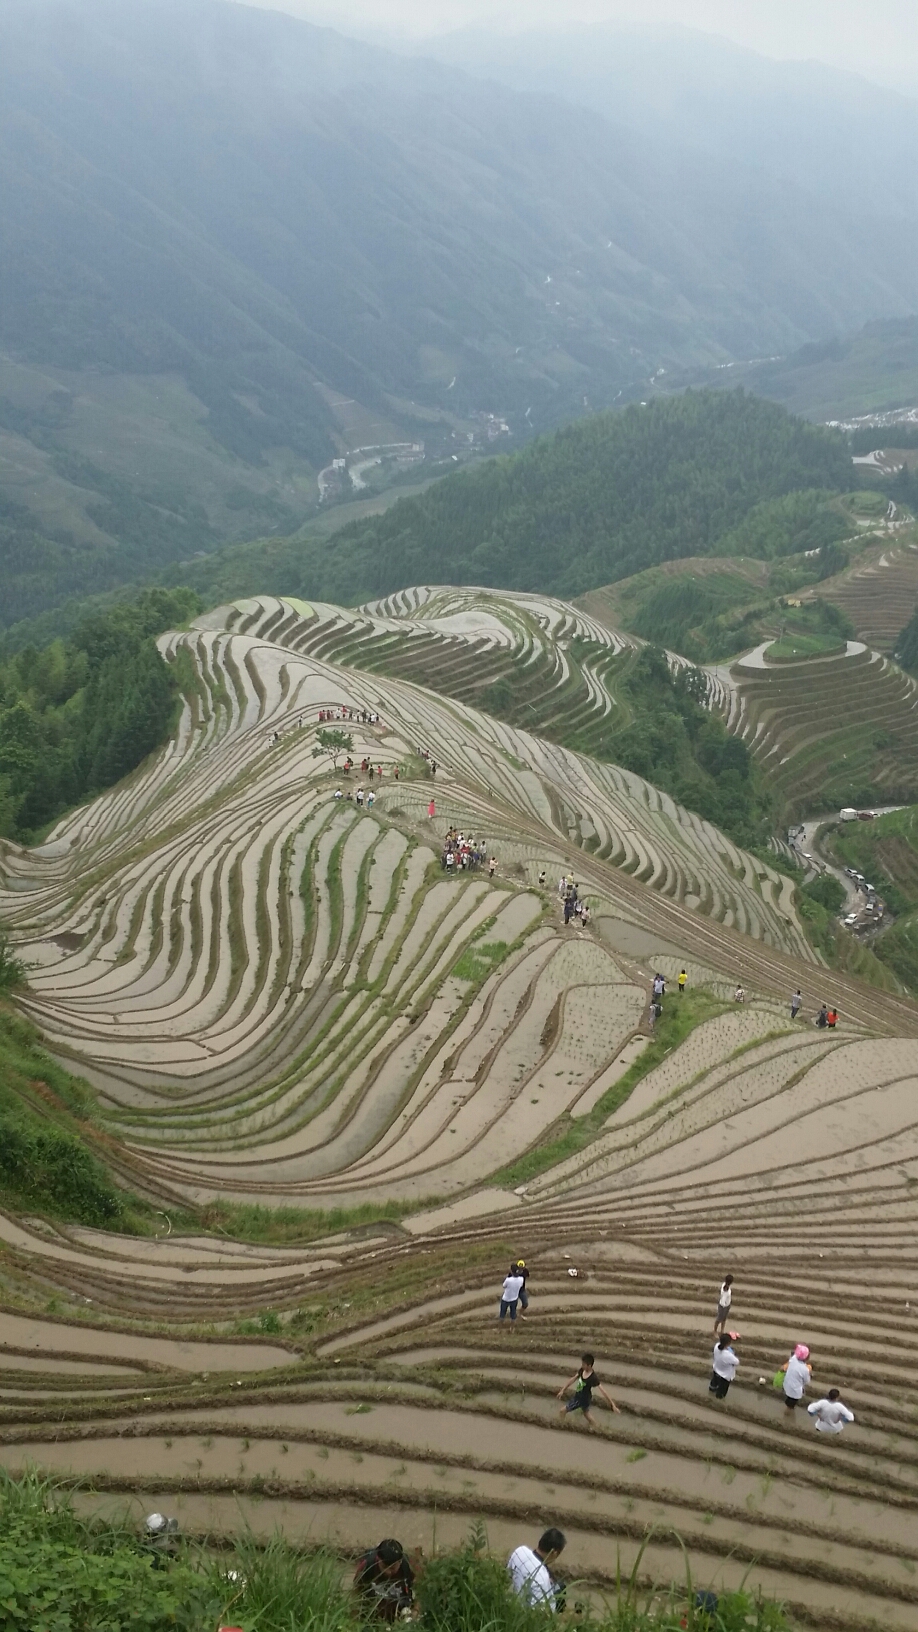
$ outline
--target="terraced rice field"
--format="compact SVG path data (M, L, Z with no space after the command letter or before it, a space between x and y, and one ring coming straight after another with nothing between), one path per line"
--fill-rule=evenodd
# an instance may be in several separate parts
M38 851L3 846L0 913L33 966L23 1004L56 1054L97 1086L116 1172L164 1212L160 1238L133 1238L0 1215L0 1434L8 1467L33 1463L92 1483L96 1500L167 1509L200 1534L250 1523L358 1547L389 1533L430 1548L484 1516L498 1550L559 1522L571 1537L565 1566L591 1581L608 1583L654 1529L643 1566L663 1579L681 1574L681 1535L699 1582L752 1578L795 1604L800 1624L847 1631L918 1626L915 1194L918 1189L918 1008L819 969L796 921L789 882L640 780L424 688L347 662L348 644L394 640L438 663L500 648L515 661L563 661L565 644L536 634L574 612L513 596L499 612L457 592L420 591L356 614L265 599L222 610L162 646L191 653L198 678L173 744L122 785L64 820ZM171 1206L226 1198L313 1208L397 1202L404 1216L299 1247L171 1234ZM815 1389L840 1386L858 1421L828 1444L757 1379L769 1378L800 1338L813 1347ZM375 725L345 719L356 757L384 766L371 810L335 796L337 777L314 752L319 711L379 714ZM646 1024L650 975L686 969L708 1017L664 1056ZM707 1394L716 1290L727 1268L736 1275L742 1370L723 1406ZM591 1437L553 1399L587 1345L622 1412ZM511 1254L531 1264L532 1310L513 1333L496 1323L498 1289ZM444 875L439 844L449 823L483 839L498 869ZM800 983L809 1015L824 995L839 1003L843 1025L832 1037L788 1020L786 997ZM563 926L556 884L573 871L593 912L589 930Z
M873 547L863 553L847 571L819 586L817 593L847 613L860 639L876 650L888 655L894 652L896 643L918 600L918 544L906 540Z
M241 610L236 628L270 630L272 638L300 652L373 672L412 680L457 700L485 708L516 725L591 753L602 752L613 729L631 717L617 694L640 643L566 603L532 595L506 595L475 589L422 588L403 591L351 613L330 606L287 603L298 615L278 620L272 610L268 626L258 609Z
M776 666L750 667L741 660L729 670L716 670L717 698L731 728L743 737L768 772L769 781L788 819L833 806L866 802L860 789L868 789L868 802L912 802L918 795L918 689L911 679L881 654L866 648L849 655Z

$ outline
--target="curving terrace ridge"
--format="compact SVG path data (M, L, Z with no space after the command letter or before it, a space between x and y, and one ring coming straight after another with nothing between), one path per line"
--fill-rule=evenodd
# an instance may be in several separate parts
M498 1547L543 1516L565 1525L574 1569L607 1581L657 1523L646 1566L678 1574L672 1527L686 1540L698 1580L753 1578L793 1601L802 1624L845 1631L916 1625L915 1242L918 1141L915 1005L831 975L843 1025L833 1037L789 1023L785 998L800 983L812 1008L826 978L799 930L789 881L636 777L496 720L422 682L435 664L468 673L490 653L556 676L555 692L600 716L615 704L598 663L590 693L576 641L600 641L562 604L481 591L415 590L357 612L268 599L240 603L161 643L191 653L197 677L172 743L126 782L64 820L35 852L3 845L0 913L33 966L22 1004L56 1053L96 1084L121 1176L160 1205L225 1198L313 1208L391 1202L412 1208L400 1219L300 1246L267 1247L208 1236L129 1238L0 1217L7 1278L0 1318L0 1429L8 1467L30 1459L171 1510L201 1533L238 1522L239 1502L256 1527L353 1541L355 1527L429 1545L483 1513ZM646 1047L648 978L682 968L710 994L709 1017L616 1103L615 1086ZM802 1421L786 1422L768 1380L798 1336L811 1343L818 1388L837 1382L857 1414L857 1427L827 1446ZM335 797L336 777L313 753L320 710L379 713L378 725L347 721L356 756L384 766L372 810ZM588 1342L623 1409L590 1445L557 1422L552 1396ZM707 1399L714 1294L727 1266L735 1272L743 1367L724 1409ZM511 1250L533 1265L532 1317L513 1338L497 1330L495 1296ZM439 864L441 833L452 823L484 839L499 866L447 878ZM572 870L593 912L590 930L564 928L555 884ZM590 1128L519 1182L504 1176L525 1152L578 1126ZM397 644L412 678L374 672L378 644ZM750 1001L731 1003L738 976Z

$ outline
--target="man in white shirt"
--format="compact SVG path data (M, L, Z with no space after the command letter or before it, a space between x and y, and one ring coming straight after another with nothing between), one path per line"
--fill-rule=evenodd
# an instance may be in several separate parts
M854 1413L841 1402L839 1390L833 1387L826 1397L810 1404L807 1409L809 1414L814 1417L816 1430L824 1433L837 1434L842 1432L846 1423L854 1422Z
M514 1592L532 1606L544 1606L554 1611L561 1607L563 1597L548 1568L559 1557L566 1544L566 1538L560 1530L551 1527L542 1536L535 1551L523 1544L511 1554L507 1564Z
M524 1284L524 1277L514 1267L506 1277L503 1282L499 1312L499 1319L502 1323L509 1313L511 1323L511 1329L515 1330L519 1297Z

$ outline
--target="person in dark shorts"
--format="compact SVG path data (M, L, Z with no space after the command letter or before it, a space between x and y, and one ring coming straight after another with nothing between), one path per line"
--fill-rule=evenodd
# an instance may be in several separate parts
M732 1302L732 1292L733 1278L732 1274L727 1274L721 1286L714 1326L714 1334L724 1333Z
M392 1623L405 1611L411 1608L413 1600L414 1575L401 1543L391 1537L380 1542L377 1547L361 1555L357 1562L354 1575L354 1589L363 1602L366 1613L374 1619Z
M577 1373L559 1391L557 1398L563 1400L568 1389L573 1386L574 1392L571 1398L566 1401L559 1415L563 1416L581 1411L591 1433L596 1431L591 1415L592 1397L594 1390L600 1394L614 1413L619 1414L619 1408L607 1393L594 1369L594 1355L586 1353L581 1356L581 1365Z
M739 1365L739 1360L732 1347L733 1338L732 1334L724 1332L720 1337L714 1347L711 1376L708 1391L718 1399L725 1399Z

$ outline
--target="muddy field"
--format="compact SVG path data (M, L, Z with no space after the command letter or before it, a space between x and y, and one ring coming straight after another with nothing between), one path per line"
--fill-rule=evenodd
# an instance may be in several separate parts
M34 1463L81 1483L84 1501L175 1511L196 1534L239 1525L363 1547L387 1532L430 1549L484 1516L495 1548L532 1540L551 1522L569 1532L568 1572L609 1583L651 1534L644 1565L664 1580L681 1574L682 1539L698 1583L751 1579L795 1604L802 1624L839 1632L918 1627L918 1265L918 1009L819 968L795 918L791 882L632 775L589 761L403 680L383 680L345 660L368 640L404 639L459 665L487 650L555 666L563 689L570 638L597 638L572 610L535 598L417 590L357 613L267 600L242 603L163 643L192 653L202 686L170 747L127 782L64 820L38 851L5 850L0 910L33 967L23 1005L58 1056L94 1084L123 1179L162 1209L160 1237L130 1237L0 1215L0 1435L8 1468ZM307 1245L269 1246L171 1230L170 1207L231 1198L313 1208L389 1202L411 1210ZM816 1432L805 1410L787 1411L771 1380L798 1341L812 1348L811 1400L837 1385L857 1420L836 1439ZM380 716L346 721L356 759L384 765L371 808L347 798L361 784L313 756L319 711ZM725 1271L734 1273L740 1371L724 1403L708 1394L716 1294ZM554 1398L588 1347L621 1415L596 1405L594 1434ZM664 1052L647 1021L651 978L662 972L672 1008L682 967L698 1022ZM527 1319L498 1323L498 1292L512 1254L531 1266ZM440 856L447 827L475 837L498 863L447 877ZM575 876L592 922L564 926L557 882ZM825 994L842 1010L837 1033L817 1033L811 1015ZM791 1025L787 998L802 985L805 1019Z

